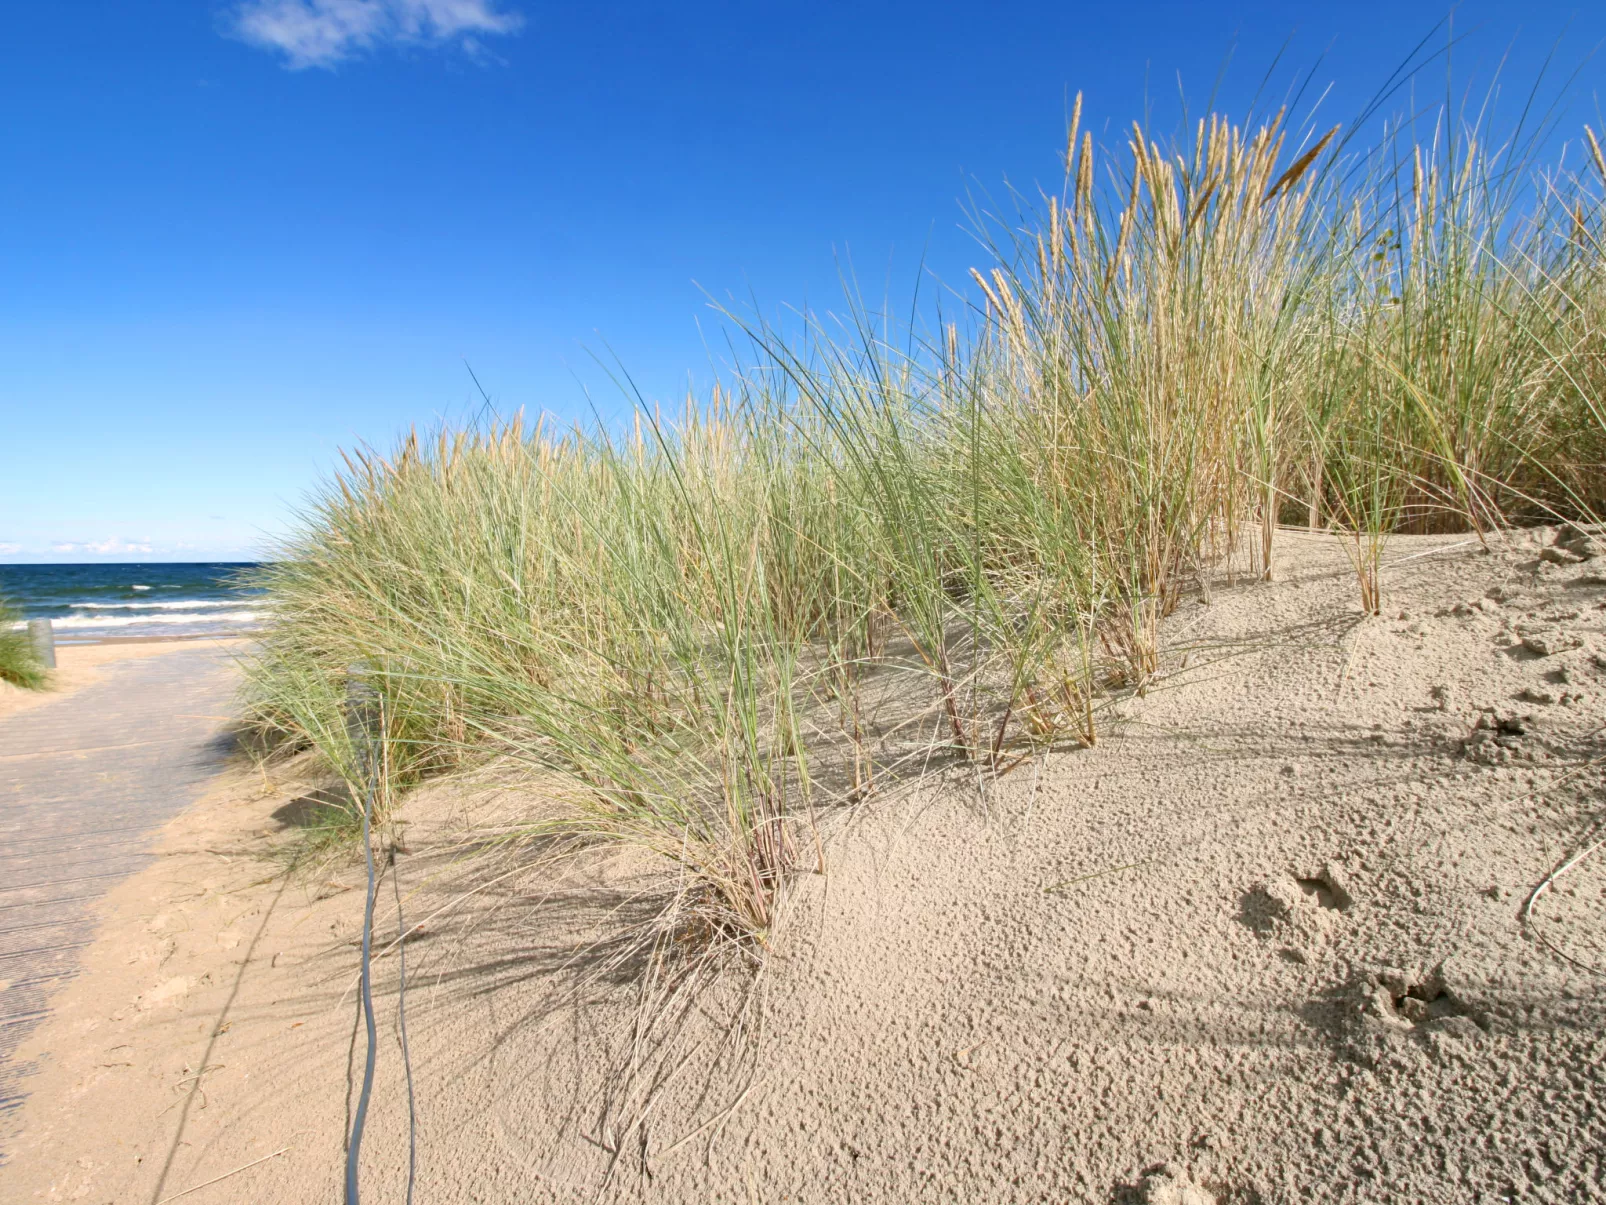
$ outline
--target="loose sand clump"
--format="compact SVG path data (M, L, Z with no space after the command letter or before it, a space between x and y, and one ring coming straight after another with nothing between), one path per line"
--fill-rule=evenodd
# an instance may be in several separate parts
M1173 1164L1168 1164L1144 1176L1141 1186L1143 1205L1216 1205L1216 1197L1206 1189L1192 1181L1184 1170Z
M1242 899L1242 915L1245 923L1263 937L1278 944L1281 955L1290 961L1305 962L1326 939L1343 912L1351 908L1354 901L1346 885L1348 877L1332 864L1310 874L1279 874L1256 886Z
M665 898L649 863L613 856L571 862L562 874L513 854L464 862L462 837L519 811L518 794L443 783L410 800L396 871L410 918L408 1017L419 1110L419 1199L437 1202L1043 1202L1254 1203L1583 1201L1606 1196L1605 856L1576 858L1600 835L1606 582L1538 553L1557 544L1544 532L1481 550L1474 539L1395 539L1386 558L1384 616L1360 616L1350 566L1330 539L1295 536L1276 584L1216 583L1169 621L1166 673L1096 748L1060 751L996 781L941 770L913 792L825 820L825 872L797 882L763 970L706 964L697 979L673 977L687 964L632 944ZM152 1200L271 1156L194 1199L301 1202L335 1195L350 1086L360 875L343 864L286 883L250 857L296 816L293 795L252 796L240 785L173 829L171 857L119 891L103 939L38 1044L50 1053L0 1176L5 1200ZM395 953L382 942L378 968L383 1048L362 1168L371 1200L399 1199L406 1172L406 1105L397 1038ZM1556 635L1541 655L1522 630L1532 624Z

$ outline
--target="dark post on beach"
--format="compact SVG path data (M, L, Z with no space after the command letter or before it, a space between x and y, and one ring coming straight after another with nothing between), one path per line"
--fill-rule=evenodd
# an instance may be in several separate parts
M50 669L56 668L55 644L52 621L47 618L30 620L27 625L28 634L35 654L41 665Z
M366 1028L367 1048L363 1081L347 1145L345 1205L359 1205L359 1155L374 1077L377 1048L377 1032L371 992L371 944L375 889L375 871L371 841L372 813L378 767L374 740L379 717L378 696L369 678L369 667L359 663L347 668L346 723L353 754L356 779L354 783L363 817L363 843L367 867L367 895L362 942L360 1005Z

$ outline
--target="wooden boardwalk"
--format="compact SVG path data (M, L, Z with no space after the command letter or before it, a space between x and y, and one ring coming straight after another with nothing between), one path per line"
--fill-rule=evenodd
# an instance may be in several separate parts
M229 651L209 644L165 654L109 663L98 683L0 721L0 1131L23 1102L30 1065L13 1057L21 1043L48 1015L52 995L77 973L78 953L94 936L94 902L124 877L148 864L152 832L189 804L220 766L230 747L223 717L230 711L235 678Z

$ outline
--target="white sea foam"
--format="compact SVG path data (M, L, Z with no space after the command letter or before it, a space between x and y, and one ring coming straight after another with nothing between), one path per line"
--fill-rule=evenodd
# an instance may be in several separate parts
M74 615L55 619L51 622L56 629L82 630L152 625L237 626L259 622L269 617L266 611L239 610L223 612L213 611L202 614L190 613L169 613L107 616L99 615Z
M74 603L69 605L75 610L190 610L228 608L236 608L240 606L240 600L236 599L226 600L205 600L103 603Z
M133 584L131 588L137 591L147 591L151 589L150 585Z

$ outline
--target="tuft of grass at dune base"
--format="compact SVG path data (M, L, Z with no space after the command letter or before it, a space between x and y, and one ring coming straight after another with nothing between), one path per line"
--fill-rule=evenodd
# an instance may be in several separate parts
M22 618L4 600L0 598L0 680L27 689L37 690L45 688L49 681L48 671L37 659L26 629L19 626Z
M850 296L844 315L806 318L795 332L727 313L747 360L673 417L643 404L622 428L564 429L518 421L408 436L391 454L356 451L306 506L297 531L253 579L273 595L275 617L249 670L251 717L265 736L359 778L341 707L348 666L367 666L383 700L385 797L421 779L492 758L523 768L548 817L529 832L642 845L675 869L710 929L763 942L789 877L818 866L817 817L941 764L1001 775L1049 745L1096 743L1111 701L1145 687L1161 668L1159 626L1206 566L1270 578L1284 525L1335 530L1351 551L1362 608L1380 610L1379 560L1390 532L1476 530L1551 515L1592 517L1606 493L1606 299L1598 148L1577 176L1521 160L1523 141L1445 119L1425 142L1391 129L1368 151L1333 130L1211 116L1172 142L1134 126L1123 146L1101 152L1080 125L1077 99L1062 191L975 221L984 251L974 307L908 330Z

